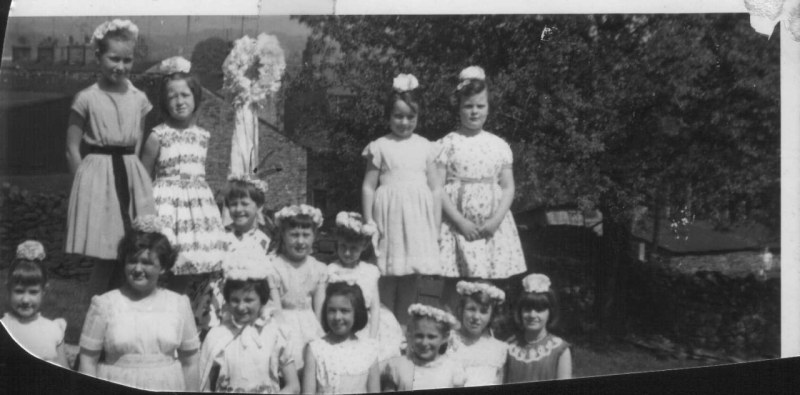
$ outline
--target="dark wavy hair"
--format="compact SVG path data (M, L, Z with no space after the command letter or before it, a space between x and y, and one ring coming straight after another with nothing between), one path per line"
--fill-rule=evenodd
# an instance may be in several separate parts
M492 97L488 87L488 83L484 80L474 79L470 79L468 83L460 89L455 90L452 95L450 101L454 112L458 113L461 106L462 102L470 97L481 93L485 91L487 95L487 103L491 109Z
M322 308L323 315L322 326L323 330L328 334L331 330L327 320L326 313L329 300L334 296L342 296L347 297L350 301L354 311L354 321L351 333L358 332L367 326L368 322L368 314L364 297L361 288L356 284L352 285L342 282L329 283L326 289L326 296Z
M202 86L195 76L188 73L181 72L177 72L168 75L162 78L160 87L161 93L159 98L160 102L160 109L164 117L169 117L169 107L167 93L167 84L172 81L185 80L194 98L194 106L193 113L197 112L203 100L202 91Z
M267 280L263 279L255 280L256 279L241 280L227 279L224 283L222 292L225 301L229 303L230 295L235 291L241 290L244 291L254 290L258 296L262 305L266 304L270 298L270 288Z
M169 241L163 234L155 232L144 232L136 230L129 230L120 242L118 248L118 260L119 264L124 265L130 257L135 257L147 250L155 253L159 260L160 264L168 273L175 263L177 254L171 245Z
M232 200L236 199L247 198L249 197L259 208L265 204L265 197L261 190L251 183L240 180L233 180L228 181L224 195L224 205L229 206Z
M414 114L418 116L421 110L422 102L422 97L415 92L416 90L401 92L393 90L387 94L385 103L384 104L384 115L385 119L390 119L394 106L397 101L403 101L409 106Z

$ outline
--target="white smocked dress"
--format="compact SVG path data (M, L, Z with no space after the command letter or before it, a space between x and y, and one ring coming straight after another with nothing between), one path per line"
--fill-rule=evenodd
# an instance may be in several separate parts
M466 344L461 334L456 331L451 337L447 351L448 355L455 360L459 361L466 371L466 379L465 386L503 385L504 373L508 350L508 344L489 335L482 336L472 344Z
M378 363L378 343L372 339L359 339L352 341L347 341L337 344L331 344L322 337L309 343L309 347L314 356L316 363L317 394L330 394L366 393L369 373L370 368Z

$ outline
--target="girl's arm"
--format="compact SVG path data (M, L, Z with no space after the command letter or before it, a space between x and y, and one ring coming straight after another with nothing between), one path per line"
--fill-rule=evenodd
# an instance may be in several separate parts
M326 281L320 281L317 286L314 294L312 298L313 307L316 313L317 319L321 323L324 318L323 315L323 311L322 311L325 298L325 291Z
M84 134L85 120L77 112L72 111L69 118L68 125L66 143L66 159L70 172L74 177L82 160L80 153L80 146L82 138Z
M379 367L376 361L370 368L368 373L367 386L367 393L376 393L380 392L380 376Z
M369 336L374 339L377 338L378 333L380 325L380 315L381 311L380 306L380 298L376 283L375 291L373 296L371 302L369 314L369 321L370 331ZM376 281L377 284L377 278Z
M304 351L304 362L302 384L302 394L314 394L317 392L316 385L316 361L309 345L307 344Z
M100 350L95 351L91 350L81 347L79 355L80 361L79 372L93 377L97 377L97 365L98 365L101 352Z
M469 241L473 241L481 238L478 226L464 217L458 210L454 203L450 199L446 193L440 193L441 206L444 217L450 220L457 227L457 231L461 233ZM437 170L436 181L439 183L441 191L446 179L446 168L442 166L437 166Z
M62 343L58 345L56 349L57 353L57 355L56 362L60 365L65 368L70 369L70 368L66 355L65 346L63 342Z
M280 391L281 394L296 394L300 393L300 384L294 362L292 362L287 364L281 368L282 377L284 378L285 385Z
M429 187L432 193L434 205L435 225L435 229L437 233L437 237L441 226L442 214L442 202L441 198L442 194L443 184L439 179L438 166L432 161L428 163L426 173Z
M138 157L141 151L141 149L143 141L145 124L146 116L142 116L139 129L139 137L135 146L135 153L137 157Z
M155 172L155 168L159 153L160 149L160 142L155 134L151 133L146 141L142 152L141 161L149 176L154 180Z
M183 372L186 389L185 390L189 392L197 392L199 389L199 372L198 368L199 354L199 350L195 349L195 350L186 351L178 350L178 358L181 364Z
M368 162L362 186L362 205L364 220L368 222L373 220L373 214L374 196L378 183L380 173L380 169L375 166L372 162Z
M564 350L564 351L560 357L559 357L557 369L557 379L568 379L572 378L572 363L570 349L568 348Z
M219 378L220 366L219 364L214 363L209 373L209 378L207 383L204 388L201 388L200 391L205 392L215 392L218 378Z
M513 176L513 172L511 168L503 168L500 174L499 183L501 190L501 197L497 207L491 217L485 221L483 225L479 227L480 234L484 238L489 238L494 234L502 222L509 210L515 194L515 185Z

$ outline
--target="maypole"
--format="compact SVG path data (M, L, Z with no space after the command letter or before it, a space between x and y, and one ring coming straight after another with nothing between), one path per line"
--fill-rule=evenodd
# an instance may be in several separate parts
M280 90L281 78L286 67L284 54L276 37L262 33L255 39L245 36L237 40L233 48L223 64L224 80L224 90L231 100L236 112L231 151L230 174L254 175L258 161L258 111L266 102L268 97L274 96Z

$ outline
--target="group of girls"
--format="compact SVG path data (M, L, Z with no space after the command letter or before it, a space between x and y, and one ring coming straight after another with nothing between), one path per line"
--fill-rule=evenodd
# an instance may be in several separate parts
M284 207L273 216L275 230L271 236L262 231L267 185L252 175L230 175L221 214L203 175L209 133L194 123L202 98L202 88L183 61L174 61L162 80L160 106L167 119L144 139L144 116L153 108L146 96L128 81L138 29L132 22L116 20L102 24L94 33L100 70L100 81L76 95L67 133L67 157L75 178L70 199L66 251L106 260L96 263L89 283L92 299L80 340L79 371L135 387L163 390L335 393L480 385L570 377L571 361L567 343L547 332L558 313L546 276L530 275L523 282L526 291L513 309L520 332L507 343L494 339L488 327L505 294L486 280L454 283L460 278L501 280L526 271L517 231L509 209L514 193L511 148L500 138L483 130L490 99L482 68L471 66L462 72L453 100L461 126L435 144L414 133L421 108L415 76L399 74L384 106L390 133L370 143L362 153L368 162L362 190L363 214L343 212L336 217L337 260L327 265L310 256L323 216L318 209L303 204ZM47 346L46 359L64 364L63 322L44 319L37 313L47 281L38 250L27 244L12 265L8 286L12 309L2 320L23 343ZM455 318L445 303L417 304L417 288L407 286L422 276L444 276L459 295ZM375 250L377 266L361 260L363 251ZM81 159L81 144L89 146Z

